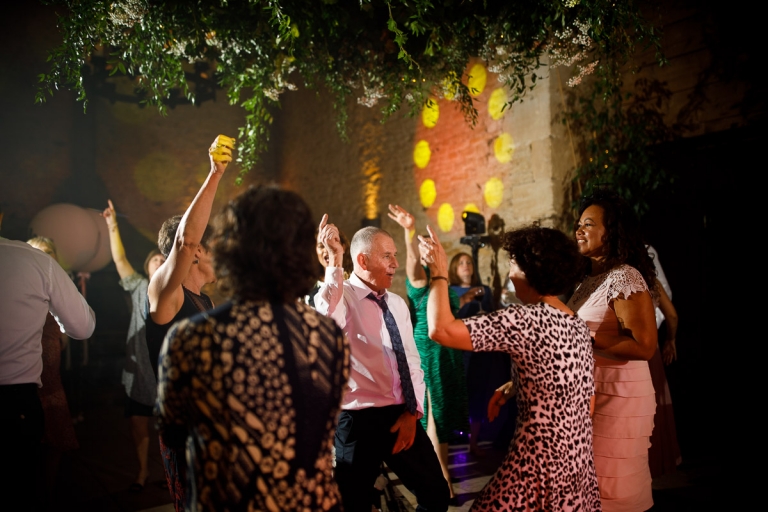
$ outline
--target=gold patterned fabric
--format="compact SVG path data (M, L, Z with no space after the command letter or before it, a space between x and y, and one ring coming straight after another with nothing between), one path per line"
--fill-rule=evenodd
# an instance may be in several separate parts
M212 511L289 510L340 510L341 497L332 475L332 447L337 415L349 373L349 346L340 328L331 320L300 303L275 306L268 302L230 303L179 323L169 333L162 348L158 392L158 406L162 431L167 442L187 447L187 510Z

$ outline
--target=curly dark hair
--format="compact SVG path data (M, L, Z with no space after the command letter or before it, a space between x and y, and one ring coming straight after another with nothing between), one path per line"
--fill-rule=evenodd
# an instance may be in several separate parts
M161 254L167 259L173 246L182 215L176 215L166 220L162 225L158 234L158 248ZM209 248L208 241L211 235L211 227L207 225L200 242L204 247Z
M568 292L585 276L589 263L588 259L580 254L575 240L558 230L534 225L508 232L504 236L502 246L525 274L529 284L537 291L543 295L561 295Z
M274 185L261 185L256 187L251 187L226 205L215 219L211 243L218 288L223 292L241 300L265 300L288 303L293 301L309 292L319 276L314 248L315 244L313 216L307 203L297 194Z
M604 262L606 269L611 269L623 264L630 265L639 271L651 290L655 289L656 273L652 258L649 254L641 232L640 224L636 214L629 204L611 189L605 188L597 188L589 195L582 198L580 203L579 218L589 206L595 205L602 208L605 231L603 242L606 248L606 256Z

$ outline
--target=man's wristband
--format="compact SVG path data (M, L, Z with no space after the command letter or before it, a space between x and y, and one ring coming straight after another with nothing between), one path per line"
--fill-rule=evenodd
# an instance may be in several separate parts
M433 282L437 280L444 280L447 282L448 280L446 276L432 276L431 279Z

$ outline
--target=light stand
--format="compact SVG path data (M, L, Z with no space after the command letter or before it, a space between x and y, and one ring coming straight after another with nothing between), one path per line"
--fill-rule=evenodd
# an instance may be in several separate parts
M465 224L465 236L460 239L460 243L471 247L473 262L476 274L479 280L479 269L478 254L479 248L485 247L490 241L490 236L484 235L485 231L485 219L481 214L473 212L465 211L462 214L462 219Z

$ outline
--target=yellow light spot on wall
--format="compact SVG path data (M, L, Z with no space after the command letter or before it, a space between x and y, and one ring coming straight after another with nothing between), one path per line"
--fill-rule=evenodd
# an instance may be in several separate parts
M465 211L477 213L481 213L479 209L476 204L472 203L468 203L464 208L463 211Z
M444 232L449 232L452 228L454 221L454 213L453 209L449 203L443 203L439 208L437 217L438 223L439 228Z
M501 204L503 197L503 189L504 187L502 182L499 178L493 177L487 181L484 187L484 198L489 207L496 208Z
M420 187L419 194L422 206L425 208L429 208L434 204L436 197L436 187L434 181L431 179L425 179L422 183Z
M413 155L414 163L421 169L425 168L428 164L431 157L431 151L428 142L425 140L421 140L416 144Z
M429 128L433 128L437 124L439 117L439 107L438 103L434 100L430 100L424 107L422 111L422 120L425 127Z
M511 135L507 133L502 133L494 140L494 154L497 160L502 163L506 163L511 160L514 152L514 142Z
M471 95L476 97L482 93L486 85L487 75L485 67L481 64L475 64L470 71L468 82L468 87Z
M364 214L366 219L372 220L378 218L379 214L379 209L378 202L381 185L382 175L381 168L379 164L383 153L381 130L380 124L368 121L363 127L360 147L361 151L360 161L363 178L363 186Z
M493 91L489 99L488 106L489 113L493 120L499 120L504 114L503 108L507 102L507 96L506 91L502 88L498 88Z

